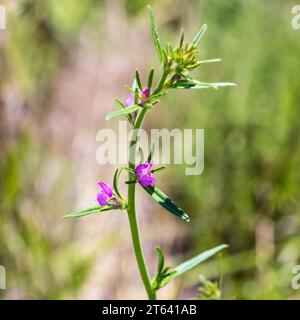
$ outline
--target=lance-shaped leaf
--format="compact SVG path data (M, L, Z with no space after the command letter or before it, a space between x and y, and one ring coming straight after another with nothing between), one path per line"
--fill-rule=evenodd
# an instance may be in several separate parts
M147 159L147 163L150 163L154 156L156 149L156 142L155 140L152 144L150 153L149 154Z
M182 27L181 32L181 34L179 44L179 48L183 48L182 47L184 40L184 31Z
M157 273L155 277L152 282L152 285L155 290L157 290L161 287L161 283L165 278L170 276L172 272L172 270L170 273L171 266L165 266L165 260L163 252L160 246L156 246L156 252L158 260Z
M164 255L162 249L161 250L160 246L156 246L156 251L158 260L157 273L157 274L161 274L163 270L164 266Z
M118 185L118 181L122 171L122 168L117 168L115 172L113 181L114 189L117 195L122 199L123 199L123 198L120 192L119 193Z
M149 72L147 83L147 86L150 90L152 87L153 81L154 69L150 69L152 70Z
M170 88L183 89L205 89L209 88L218 89L219 87L236 86L234 83L226 82L209 83L197 81L197 80L192 79L190 80L179 80L175 83L170 86Z
M206 31L207 27L207 26L208 25L204 24L194 38L191 43L192 46L196 47L198 44L200 40Z
M63 218L77 218L100 212L109 211L109 210L120 209L120 207L111 205L109 206L98 206L79 211L71 212L71 213L64 216Z
M138 110L143 107L138 105L134 105L129 107L128 107L125 109L117 110L107 115L105 118L108 121L116 117L117 117L130 114Z
M139 72L138 71L137 69L136 72L136 77L135 78L139 89L142 90L143 88L142 82L140 76Z
M191 221L187 213L185 212L179 207L165 194L162 191L155 187L147 186L149 187L143 187L152 197L154 200L167 210L173 214L179 217L183 220L187 222Z
M198 65L210 63L220 62L223 61L219 58L213 58L215 59L200 60L198 61Z
M156 49L161 63L163 64L164 60L162 49L160 42L159 36L158 35L158 31L155 17L154 13L151 7L149 5L148 7L149 13L151 25L151 30L153 42Z
M196 256L191 259L184 262L173 269L168 276L165 277L160 283L160 288L168 284L170 281L186 272L195 267L224 249L228 247L228 245L224 244L222 245L221 245L206 251Z
M139 90L138 85L135 89L134 96L134 101L135 105L138 105L140 99L138 98L140 98L139 94Z
M121 110L124 109L126 109L127 108L125 104L118 99L116 98L113 100L117 103ZM127 114L126 116L131 124L132 122L133 124L133 119L131 114Z
M166 166L162 166L155 168L150 171L153 173L154 173L162 170L166 168Z

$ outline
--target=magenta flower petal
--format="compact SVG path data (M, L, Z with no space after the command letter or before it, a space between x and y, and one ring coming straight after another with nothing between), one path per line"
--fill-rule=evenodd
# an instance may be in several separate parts
M141 164L136 167L135 172L138 176L140 176L147 175L149 171L149 164L147 163L143 163L145 164Z
M103 181L99 181L101 182L98 182L98 184L105 194L106 194L110 197L112 197L113 193L113 191L111 187L104 182Z
M149 175L145 175L140 177L139 182L141 185L147 187L145 186L150 186L154 187L156 182L156 180L155 176L151 173Z
M108 185L105 182L101 181L97 183L101 189L97 194L97 200L100 206L105 206L109 204L109 200L112 198L113 194L113 189Z
M133 104L134 106L134 95L131 93L128 97L125 102L125 106L128 107L132 106Z
M100 206L104 206L108 205L108 201L110 198L109 196L102 191L99 191L97 194L97 200Z
M145 163L138 165L135 169L135 173L138 179L138 181L141 185L145 187L150 186L154 187L156 182L156 179L151 170L153 166L153 161L149 162L151 163Z
M145 87L141 92L141 104L145 104L150 96L150 89L147 87Z

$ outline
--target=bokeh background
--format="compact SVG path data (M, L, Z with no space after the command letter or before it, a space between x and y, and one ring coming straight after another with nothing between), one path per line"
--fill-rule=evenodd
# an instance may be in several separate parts
M107 124L103 117L113 109L113 97L126 98L125 84L131 85L135 69L139 69L144 77L152 65L159 71L159 65L151 40L146 5L150 3L156 12L162 41L177 42L180 28L184 27L187 37L191 39L203 23L208 23L208 30L200 45L201 59L221 57L223 62L201 67L194 76L203 81L233 81L238 87L201 91L176 91L168 95L146 121L146 128L205 128L205 169L201 176L184 176L184 166L172 165L159 174L160 186L190 214L193 223L185 224L162 210L143 192L138 193L139 216L145 253L152 275L156 268L154 246L159 243L166 253L168 264L175 263L224 242L231 246L222 257L223 287L222 298L227 299L294 299L300 297L300 292L291 288L292 266L300 262L300 170L300 143L299 138L300 108L300 31L291 28L293 1L190 0L184 1L107 0L61 1L41 0L0 1L7 8L7 29L0 32L0 262L7 269L7 290L0 290L1 299L30 299L141 299L145 297L132 250L127 218L122 212L94 215L74 221L60 219L68 212L93 205L97 188L96 182L101 177L110 182L115 166L99 166L96 161L96 133L100 128L117 126L117 120ZM189 298L198 296L199 274L215 281L220 275L217 259L212 259L159 292L159 298Z

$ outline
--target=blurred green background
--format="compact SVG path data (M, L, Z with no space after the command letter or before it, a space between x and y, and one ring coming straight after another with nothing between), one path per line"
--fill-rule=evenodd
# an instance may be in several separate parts
M150 3L156 12L162 41L177 42L180 28L184 27L187 38L191 38L203 23L208 23L208 31L200 45L201 59L222 57L222 62L201 67L194 76L203 81L233 81L238 87L201 91L172 91L146 121L146 128L205 128L205 169L201 176L184 176L184 166L172 165L159 176L160 185L191 215L192 223L186 225L158 208L143 192L138 194L143 243L151 272L156 268L154 246L159 243L166 253L169 265L224 242L231 245L222 258L223 284L223 299L297 299L300 292L291 288L292 266L300 262L300 170L300 143L299 138L300 108L300 31L291 27L293 1L191 0L186 1L102 0L70 1L32 0L2 1L7 10L7 29L0 32L0 148L0 265L5 266L7 274L7 290L0 290L0 298L52 299L83 298L98 299L145 298L132 251L126 214L119 212L73 221L61 220L64 213L92 205L97 189L96 182L100 177L110 181L115 167L97 165L95 156L98 145L95 138L99 128L116 126L117 121L108 124L102 119L112 109L114 97L126 98L125 84L131 84L135 69L139 69L144 76L152 66L159 67L151 41L146 5ZM159 298L196 298L200 273L213 280L219 276L217 259L213 259L159 292Z

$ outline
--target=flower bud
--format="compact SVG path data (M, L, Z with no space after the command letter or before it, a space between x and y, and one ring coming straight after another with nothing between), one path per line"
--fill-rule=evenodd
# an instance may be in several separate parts
M147 87L145 87L141 92L141 104L144 105L147 101L150 96L150 89Z

